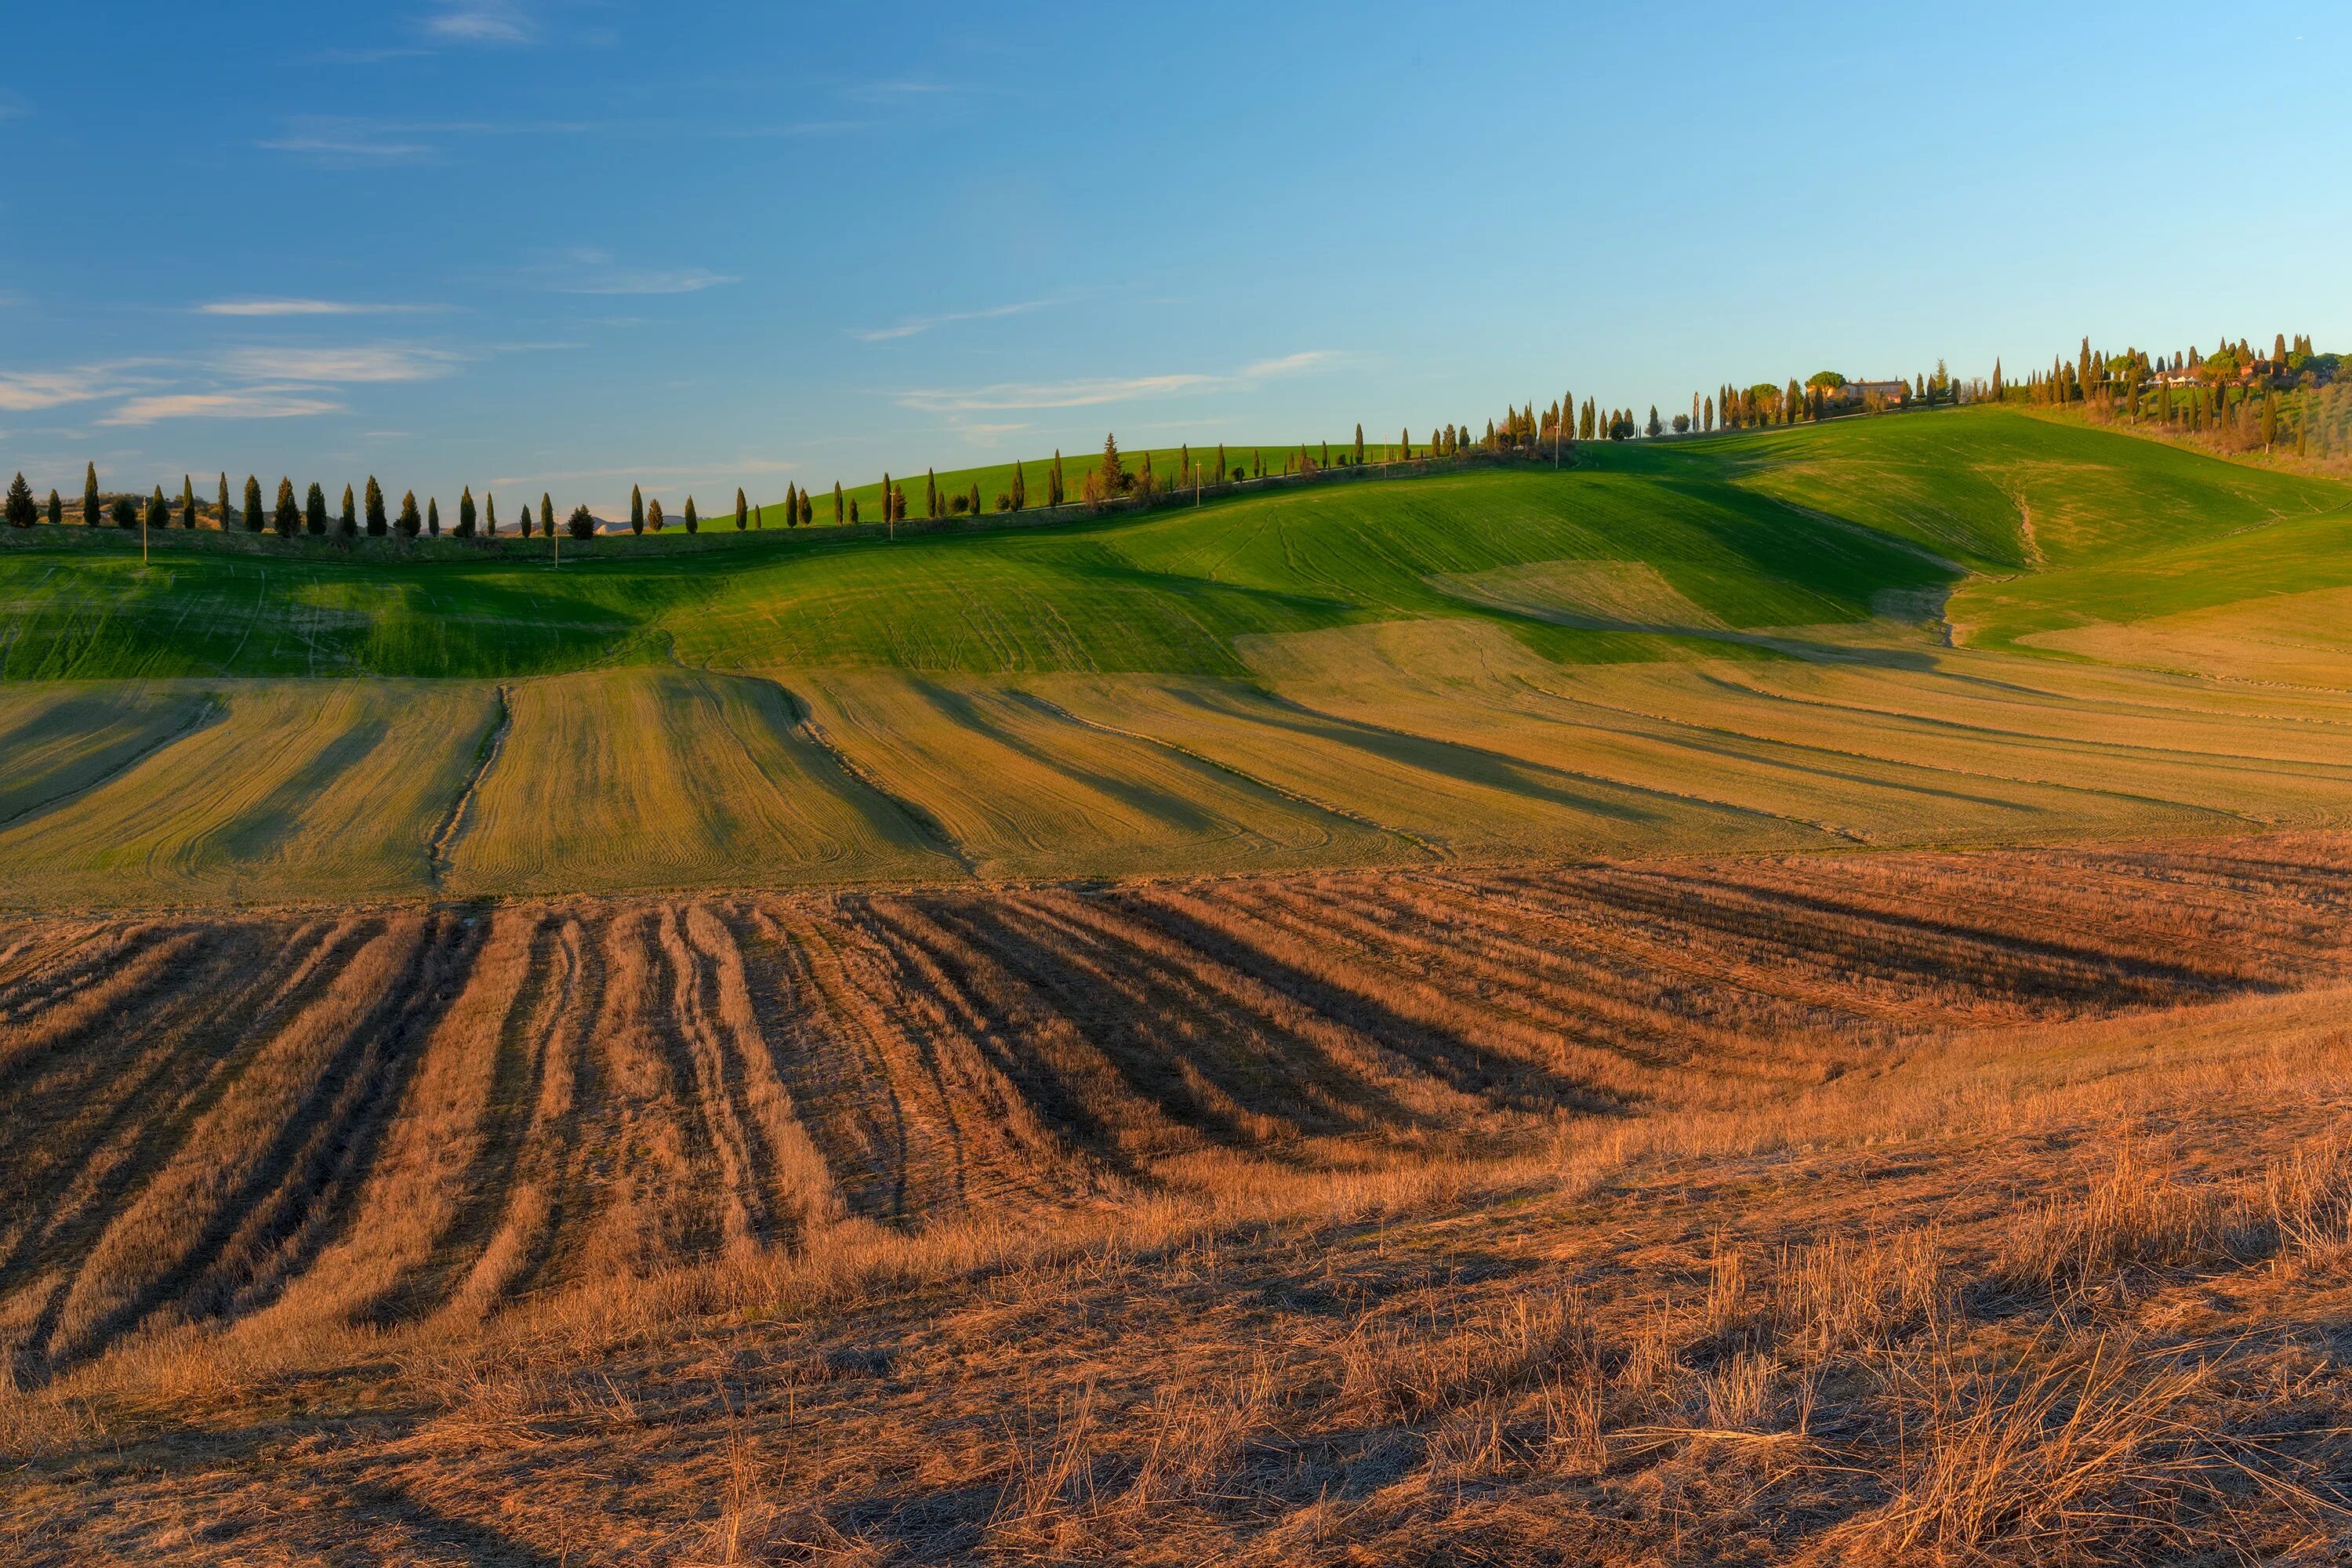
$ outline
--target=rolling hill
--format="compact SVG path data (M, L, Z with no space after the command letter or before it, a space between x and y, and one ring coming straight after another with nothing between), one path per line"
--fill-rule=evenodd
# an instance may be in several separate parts
M2344 642L2312 629L2352 577L2347 489L2002 409L1981 409L1580 449L1576 467L1504 466L1309 485L1085 521L879 539L825 529L594 542L557 567L519 540L483 547L172 536L143 568L125 536L37 528L2 548L0 874L17 902L171 902L1110 875L1863 844L1982 843L2332 822L2352 803L2352 758L2332 742L2352 700Z

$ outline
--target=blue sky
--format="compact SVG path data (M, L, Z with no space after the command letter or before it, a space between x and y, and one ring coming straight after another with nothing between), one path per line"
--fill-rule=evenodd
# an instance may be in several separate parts
M1855 375L2023 366L2079 338L2168 348L2284 331L2346 344L2352 132L2340 102L2352 14L2339 5L1864 7L1562 6L666 6L542 0L436 0L352 6L100 3L11 10L0 106L0 466L72 492L87 458L126 489L227 470L455 496L460 484L616 509L635 479L675 507L908 470L1123 442L1297 441L1470 420L1561 391L1671 413L1696 389L1837 368Z

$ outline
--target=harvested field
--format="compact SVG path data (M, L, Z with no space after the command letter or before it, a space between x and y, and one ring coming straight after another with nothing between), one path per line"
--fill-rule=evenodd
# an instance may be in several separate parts
M9 1374L0 1440L21 1454L0 1538L20 1562L307 1560L347 1548L429 1562L1139 1560L1448 1560L1474 1537L1507 1557L1565 1540L1601 1560L1871 1559L2034 1545L2081 1562L2118 1542L2325 1539L2344 1374L2316 1326L2345 1304L2352 845L2315 834L2091 849L1316 873L1115 888L806 893L248 916L20 921L0 951L0 1334ZM2114 1427L2074 1494L2041 1495L2078 1439L2032 1413L2067 1409Z
M480 776L450 837L446 886L462 892L574 892L687 885L769 884L959 875L961 868L927 843L918 826L804 731L790 697L768 681L681 670L626 671L533 679L500 690L510 717L494 752L478 760Z

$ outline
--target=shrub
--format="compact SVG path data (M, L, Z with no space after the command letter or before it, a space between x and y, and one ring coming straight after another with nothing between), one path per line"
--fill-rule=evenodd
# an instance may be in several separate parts
M567 520L567 531L576 540L585 541L593 537L596 531L596 520L585 504L575 507ZM657 507L655 515L658 516Z
M115 526L123 530L131 530L139 527L140 512L136 500L129 495L121 495L115 498L109 507L109 514Z

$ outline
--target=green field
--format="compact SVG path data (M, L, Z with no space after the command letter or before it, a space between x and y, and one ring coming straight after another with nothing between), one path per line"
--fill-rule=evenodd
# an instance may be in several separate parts
M170 536L142 567L135 537L67 526L0 536L0 890L23 903L288 900L979 878L1061 878L1840 844L1981 843L2341 820L2352 795L2352 489L2007 410L1986 408L1581 449L1572 469L1527 465L1298 486L1091 521L885 540L828 528L594 541L555 565L535 547Z

